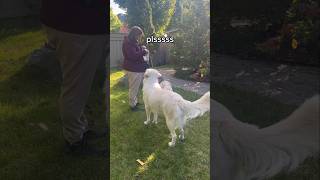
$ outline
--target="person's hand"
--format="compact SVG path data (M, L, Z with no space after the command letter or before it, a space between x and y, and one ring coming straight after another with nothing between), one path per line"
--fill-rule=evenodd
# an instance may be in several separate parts
M149 53L149 50L145 47L147 46L141 46L142 50L147 54Z

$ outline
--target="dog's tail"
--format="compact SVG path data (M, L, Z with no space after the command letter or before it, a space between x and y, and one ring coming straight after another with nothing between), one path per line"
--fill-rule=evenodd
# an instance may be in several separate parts
M184 101L182 106L185 113L186 119L192 119L201 116L205 113L210 110L210 92L207 92L201 97L197 100L192 102L188 101Z
M275 124L265 128L260 129L256 127L239 121L234 118L231 113L222 106L213 106L214 111L213 116L214 125L215 124L220 127L215 129L219 132L219 141L223 143L224 148L233 159L234 157L235 166L239 167L246 172L244 172L246 179L257 179L270 177L275 175L282 171L289 171L294 169L304 160L309 156L317 154L319 150L319 95L317 95L303 103L301 106L285 119Z

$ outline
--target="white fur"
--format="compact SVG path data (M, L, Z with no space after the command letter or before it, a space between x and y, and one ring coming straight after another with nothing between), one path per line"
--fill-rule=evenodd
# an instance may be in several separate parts
M153 69L147 69L144 75L143 86L143 98L146 112L147 120L143 123L148 124L151 120L151 113L155 114L153 120L156 124L157 122L158 114L163 114L165 118L167 126L170 132L171 138L171 142L169 142L169 146L174 146L176 142L176 138L177 136L175 130L179 129L181 133L179 138L184 139L184 127L187 120L201 116L206 112L210 110L210 93L208 92L199 99L193 102L185 100L182 96L177 93L172 91L165 88L161 88L158 79L161 75L157 70Z
M258 127L238 121L227 108L215 100L211 100L212 112L211 116L213 124L213 144L212 148L213 152L213 179L234 180L240 180L263 179L273 176L283 171L290 171L294 169L304 160L309 156L316 155L319 153L319 94L303 103L301 106L285 119L275 124L265 128L259 129Z
M161 82L160 85L161 88L164 89L171 91L173 91L171 84L169 81L165 81L165 80Z

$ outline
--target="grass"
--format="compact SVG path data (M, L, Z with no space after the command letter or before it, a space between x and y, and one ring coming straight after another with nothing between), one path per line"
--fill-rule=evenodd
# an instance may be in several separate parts
M195 119L189 122L186 127L186 138L185 142L178 142L174 148L169 148L168 143L170 140L169 135L169 131L166 126L164 118L160 116L158 125L151 124L146 127L143 122L146 119L144 111L136 112L131 112L128 105L128 98L127 89L118 84L118 80L125 74L121 71L115 71L111 71L110 82L111 93L110 98L111 103L110 142L111 153L110 156L110 167L111 179L202 179L209 179L209 175L210 159L209 155L210 151L210 139L209 116L208 114L200 118ZM179 89L174 89L187 99L193 100L199 97L196 94L183 91ZM146 163L143 167L136 162L137 158Z
M27 58L33 50L42 46L46 40L45 35L38 25L34 27L24 26L21 20L17 21L11 20L7 20L1 28L0 33L0 142L0 179L107 179L108 160L104 158L81 157L71 156L64 153L64 141L62 136L61 123L58 112L59 83L51 79L46 70L38 69L27 65ZM90 119L95 119L97 127L104 127L104 95L101 89L95 86L88 103L91 111L87 110ZM102 145L106 140L91 142L96 145Z
M284 118L296 109L298 107L283 104L279 102L269 98L260 96L254 93L247 92L238 90L224 85L215 84L213 89L214 97L215 99L225 105L234 115L238 119L242 121L257 125L260 127L265 127L277 122ZM288 174L283 173L278 175L270 180L314 180L319 179L319 158L310 158L300 165L298 169Z
M5 37L16 35L22 33L33 31L37 31L37 30L41 29L41 24L39 18L40 17L32 16L27 16L25 17L20 17L0 19L0 28L1 26L0 33L0 39L7 38Z

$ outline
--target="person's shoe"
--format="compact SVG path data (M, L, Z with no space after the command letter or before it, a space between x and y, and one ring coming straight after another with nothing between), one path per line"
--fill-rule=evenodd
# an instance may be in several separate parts
M83 141L85 140L82 140L78 142L72 144L66 143L66 149L67 147L66 153L71 155L82 156L93 156L106 157L107 153L107 149L97 149L90 146L88 146L88 144Z
M85 132L83 136L86 138L90 140L90 139L94 139L105 138L107 137L107 131L97 132L98 131L89 130Z

